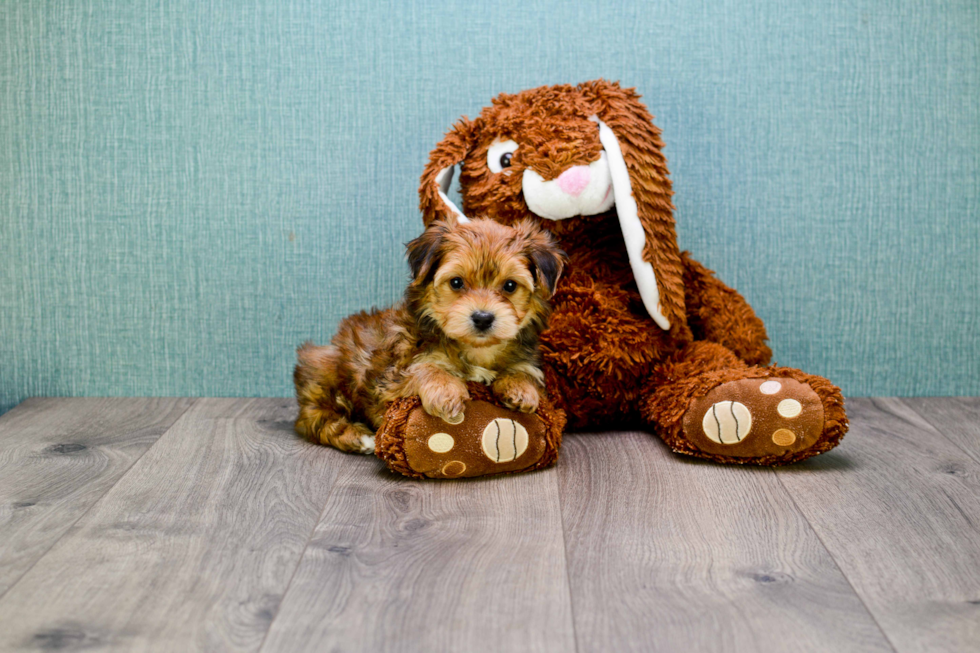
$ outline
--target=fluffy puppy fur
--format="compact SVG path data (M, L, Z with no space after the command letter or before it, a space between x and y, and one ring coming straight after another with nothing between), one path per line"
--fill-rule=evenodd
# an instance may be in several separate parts
M374 431L380 426L389 402L418 394L426 411L455 425L462 421L464 404L469 398L466 381L484 382L510 408L526 412L536 411L545 379L539 367L538 336L545 327L550 310L549 301L564 265L564 254L556 246L551 236L529 220L507 226L491 220L476 220L460 225L453 220L435 222L406 246L413 279L402 302L390 308L355 314L342 321L329 347L307 343L299 348L294 380L300 409L295 430L311 440L347 451L374 453Z

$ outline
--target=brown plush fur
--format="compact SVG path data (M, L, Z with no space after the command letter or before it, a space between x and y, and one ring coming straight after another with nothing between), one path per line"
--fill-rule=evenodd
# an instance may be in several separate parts
M555 246L552 238L528 220L509 227L490 220L476 220L467 224L437 221L407 247L413 278L402 303L387 309L359 313L343 320L330 346L320 347L308 343L299 348L294 378L300 410L295 429L311 440L349 451L373 452L372 437L391 402L417 395L425 411L453 423L461 418L464 402L470 398L466 381L490 384L502 403L512 409L533 413L538 406L544 378L538 364L538 337L547 322L550 296L563 266L563 254ZM476 316L493 319L481 329Z
M487 216L507 225L532 218L553 234L568 255L567 271L554 295L551 325L540 337L549 398L568 414L570 425L581 429L647 422L677 451L724 461L783 465L834 447L847 428L840 391L824 378L785 368L766 368L771 356L764 327L745 300L677 246L673 216L672 191L659 130L634 90L601 80L582 84L545 87L499 96L475 120L461 119L433 151L421 181L420 204L426 223L452 214L438 193L436 178L440 170L459 163L464 214ZM695 400L725 381L758 376L781 376L805 382L823 399L826 426L818 444L807 450L754 459L703 454L684 440L680 420ZM598 159L602 150L595 115L615 132L628 169L638 213L646 238L642 258L655 268L662 311L671 324L668 331L657 326L645 310L630 267L615 207L605 213L556 221L539 218L527 207L522 190L522 172L530 167L545 180L555 179L571 166L586 165ZM487 152L493 141L510 139L519 143L506 174L493 173L487 165Z

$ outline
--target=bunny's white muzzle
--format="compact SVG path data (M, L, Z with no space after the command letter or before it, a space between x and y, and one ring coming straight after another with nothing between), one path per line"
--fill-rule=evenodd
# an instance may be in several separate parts
M540 217L552 220L560 220L578 216L594 215L610 210L615 202L608 158L604 150L599 159L586 166L574 166L566 170L557 179L546 181L530 167L524 171L522 182L524 198L530 210Z

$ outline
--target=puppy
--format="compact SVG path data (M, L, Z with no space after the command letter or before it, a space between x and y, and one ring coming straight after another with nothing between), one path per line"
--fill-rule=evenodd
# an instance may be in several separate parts
M488 384L507 407L525 412L536 411L545 380L538 364L538 334L545 328L550 308L548 303L566 261L549 234L528 220L509 227L485 218L463 223L437 221L406 246L413 279L402 302L390 308L355 314L343 320L329 347L307 343L299 348L294 379L300 410L295 426L298 432L313 441L351 452L374 453L374 432L380 425L390 401L418 394L425 411L454 425L463 421L464 402L468 401L467 380Z

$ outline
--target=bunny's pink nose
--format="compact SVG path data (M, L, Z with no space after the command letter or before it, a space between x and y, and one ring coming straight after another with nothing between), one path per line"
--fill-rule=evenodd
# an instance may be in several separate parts
M588 185L590 181L590 174L588 166L574 166L563 172L557 179L558 184L562 191L573 196L578 196Z

